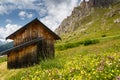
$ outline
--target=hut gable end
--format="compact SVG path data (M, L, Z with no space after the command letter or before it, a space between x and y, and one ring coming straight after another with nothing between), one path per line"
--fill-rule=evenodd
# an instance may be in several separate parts
M53 58L54 56L54 51L55 53L54 46L54 41L59 39L61 38L48 28L36 18L37 19L35 19L18 30L12 34L7 37L6 39L13 39L14 41L14 47L8 50L2 52L2 55L6 55L7 53L7 61L8 59L7 64L8 68L18 68L30 66L36 63L40 63L38 62L42 60L42 59Z
M17 37L15 36L19 36L21 34L19 33L25 32L26 29L32 26L33 28L31 29L37 29L37 27L41 27L40 28L45 30L45 32L49 32L47 33L51 35L51 37L52 37L56 40L60 39L61 38L57 35L47 27L41 22L36 18L37 19L32 20L32 21L21 28L12 34L7 37L6 39L13 39L13 40ZM40 31L41 30L37 31L40 32ZM26 32L26 34L27 34L27 33Z

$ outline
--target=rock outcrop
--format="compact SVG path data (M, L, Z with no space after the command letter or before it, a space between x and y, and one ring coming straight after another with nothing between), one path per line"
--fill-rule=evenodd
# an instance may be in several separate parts
M90 7L88 2L85 1L81 2L81 5L77 7L76 6L72 12L71 16L69 16L64 20L63 21L59 27L54 31L59 35L70 32L75 30L74 22L75 22L79 19L85 16L89 13L90 13Z
M71 32L75 30L76 29L76 25L75 27L76 23L75 25L76 21L77 21L90 14L93 12L95 7L101 8L108 7L117 0L91 0L87 1L83 0L83 2L81 2L81 3L77 8L76 6L72 12L71 16L68 17L64 20L63 21L59 27L54 31L59 35ZM79 25L77 26L80 26L80 22Z
M114 0L91 0L88 2L92 5L90 6L97 7L108 7L114 2L116 1Z

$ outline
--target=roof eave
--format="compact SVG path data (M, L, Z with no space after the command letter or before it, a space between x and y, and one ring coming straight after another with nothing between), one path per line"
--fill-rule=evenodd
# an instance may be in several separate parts
M52 31L45 25L40 21L36 18L30 22L19 29L18 30L7 37L6 36L6 41L7 39L11 39L15 36L13 35L16 35L17 32L21 31L21 30L26 28L26 26L30 24L32 22L37 20L39 22L44 26L46 26L43 28L47 28L45 29L49 31L47 32L50 32L55 38L55 40L61 40L61 38L56 34Z

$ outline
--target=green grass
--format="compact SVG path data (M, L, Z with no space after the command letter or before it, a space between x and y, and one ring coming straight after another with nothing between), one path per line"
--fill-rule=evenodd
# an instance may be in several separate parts
M4 57L0 57L0 63L7 61L7 60L6 56L2 56Z
M9 78L9 80L53 80L51 79L58 80L69 80L73 79L80 80L116 80L114 79L118 76L120 76L120 39L118 38L116 39L110 39L106 41L105 40L97 44L86 46L82 45L77 47L67 49L60 51L56 51L56 55L55 59L44 61L39 64L40 65L35 65L35 66L23 69L15 75Z
M120 34L120 30L119 32L120 26L119 27L120 23L114 23L114 20L118 19L119 18L120 18L119 10L118 10L120 6L118 3L116 7L116 5L112 6L110 7L112 8L93 8L95 9L91 12L92 13L84 17L77 20L78 21L73 22L73 26L72 27L76 28L75 29L75 30L68 33L62 34L61 36L64 41L64 43L72 41L76 41L76 40L80 41L81 39L83 40L87 38L91 38L92 39L101 37L102 35L111 36L117 35ZM113 14L112 18L110 15L112 15ZM71 26L68 26L69 27L71 28Z
M9 80L53 80L51 79L58 80L69 80L73 79L80 80L102 80L116 80L114 79L118 76L120 76L120 36L118 35L114 36L110 36L102 37L94 39L86 39L82 41L79 42L69 43L64 44L64 40L62 43L62 41L55 45L58 47L60 44L65 46L66 45L68 47L63 50L58 50L56 47L56 54L55 59L51 59L44 61L40 62L40 64L36 65L35 65L32 67L14 70L14 72L10 72L8 69L8 73L9 73L13 74L4 79ZM84 43L90 44L89 46L85 46ZM95 42L95 44L91 44L91 41ZM96 44L96 41L100 41L98 42Z
M58 45L56 45L56 50L60 51L61 50L65 50L71 48L77 47L81 45L87 46L90 45L99 43L99 40L97 39L85 39L85 40L71 43L67 43Z
M113 80L118 76L120 76L120 55L120 36L118 35L114 36L109 36L97 38L91 40L99 40L99 43L95 44L90 44L89 46L85 46L83 43L84 42L89 42L90 39L83 40L83 41L81 44L81 41L79 42L70 43L70 46L73 46L68 48L60 51L56 49L55 59L43 61L39 64L32 67L14 70L14 72L7 70L7 73L13 74L4 79L13 80L53 80L51 79L58 80L69 80L73 79L82 80L86 79L89 80L94 80L98 79L105 80L107 79L110 80L114 79ZM57 46L61 44L62 46L64 42L63 40L63 42L59 42ZM78 46L74 46L75 44ZM4 76L7 74L3 74ZM69 44L67 43L66 43L67 45ZM105 63L102 63L103 62Z
M101 35L101 37L92 39L87 38L89 39L79 40L78 42L78 40L64 43L64 41L59 41L58 45L57 43L56 46L56 50L60 51L61 50L65 50L71 48L77 47L81 45L88 46L88 45L97 44L100 42L102 42L106 41L104 42L112 40L120 39L120 35L109 36L105 35Z

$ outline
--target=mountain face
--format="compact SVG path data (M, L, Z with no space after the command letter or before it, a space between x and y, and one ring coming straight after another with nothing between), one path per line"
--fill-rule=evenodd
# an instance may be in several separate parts
M1 46L7 43L7 41L0 41L0 46Z
M117 0L90 0L89 2L92 6L93 7L108 7Z
M4 44L1 46L0 47L0 55L1 53L1 52L9 49L13 47L13 42L9 42L9 43Z
M79 6L74 8L74 10L72 12L71 16L68 16L55 31L58 35L68 34L72 33L77 30L78 32L74 34L80 33L78 34L83 34L82 32L84 32L84 34L93 32L95 33L99 31L100 33L101 29L100 31L101 28L103 32L104 32L108 30L112 30L113 25L114 26L119 26L115 23L118 22L118 23L120 22L120 18L116 16L119 16L120 14L120 8L119 4L120 0L91 0L87 1L83 0ZM93 27L94 25L94 29ZM91 30L90 28L91 26Z
M1 40L0 43L1 46L3 44Z

